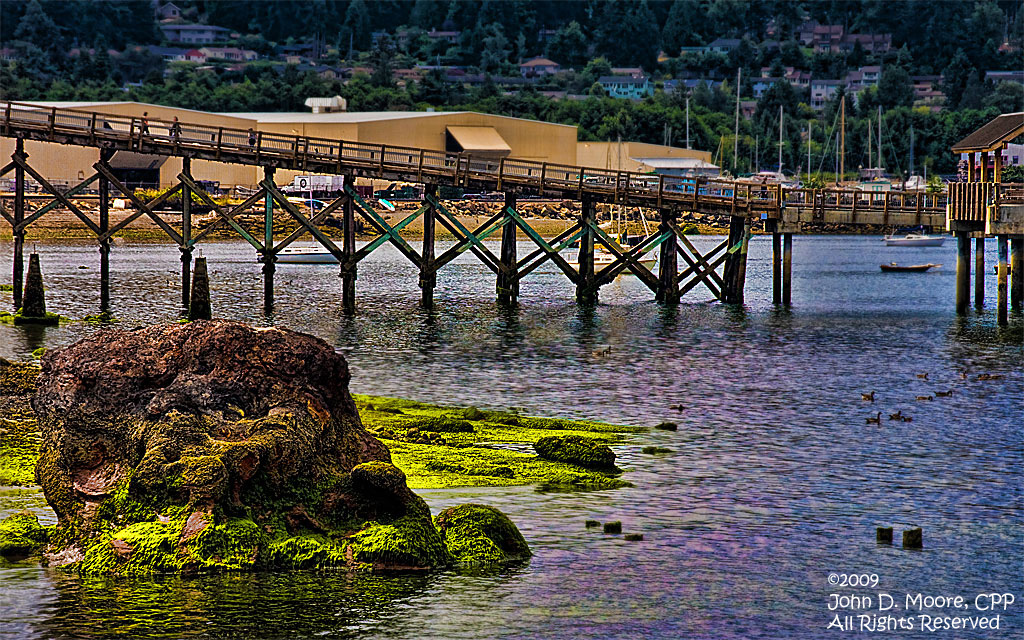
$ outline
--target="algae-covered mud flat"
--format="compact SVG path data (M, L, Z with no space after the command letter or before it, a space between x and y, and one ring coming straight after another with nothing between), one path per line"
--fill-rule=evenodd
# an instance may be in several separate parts
M954 274L943 269L919 279L886 280L877 265L890 261L877 238L798 237L795 242L793 305L788 312L771 308L770 241L755 237L750 244L745 308L710 304L696 288L677 309L653 304L641 284L625 278L602 289L598 306L577 307L572 285L554 271L524 282L518 311L495 307L493 273L472 260L457 260L438 276L434 312L420 311L415 277L400 254L377 253L360 265L358 313L346 318L340 309L341 285L336 269L279 269L275 314L260 314L261 279L250 248L238 243L209 245L214 314L293 328L319 336L344 353L353 373L351 387L367 429L394 431L393 460L402 461L401 445L431 450L401 428L375 423L371 396L415 399L453 415L469 409L647 427L672 420L678 431L643 430L609 443L628 488L596 491L537 491L539 485L414 487L435 516L448 507L474 502L496 507L517 526L533 553L528 563L481 570L456 568L412 574L293 571L97 579L20 564L0 568L0 632L16 638L452 638L818 639L829 636L829 573L877 574L880 590L894 595L1020 592L1020 559L1024 554L1021 504L1024 451L1020 404L1024 391L1021 316L1001 330L990 307L959 319L952 308ZM112 307L125 329L177 319L178 250L118 245L110 259L132 262L132 280L112 287ZM50 309L76 319L95 312L99 295L96 277L94 246L40 244ZM40 347L54 348L108 328L76 323L42 330L0 325L0 356L25 361ZM1024 626L1020 607L1000 611L1002 629L890 634L902 638L1013 638ZM2 515L30 509L48 526L40 494L21 488L0 491ZM487 420L475 420L474 447L535 455L532 445L487 436ZM924 550L904 551L899 544L902 530L923 527ZM921 262L953 263L953 247L922 249ZM896 545L876 545L875 528L893 526ZM415 411L399 406L403 414L380 413L380 418L418 419ZM566 431L537 433L602 438L603 433ZM603 534L604 523L621 522L623 535ZM722 238L698 237L693 241L707 251ZM889 422L887 414L902 410L912 422ZM879 426L864 423L878 411L886 412ZM10 261L10 246L0 242L0 260ZM454 445L466 436L436 432ZM994 282L988 278L986 300L994 300ZM628 533L643 533L643 541L625 541Z

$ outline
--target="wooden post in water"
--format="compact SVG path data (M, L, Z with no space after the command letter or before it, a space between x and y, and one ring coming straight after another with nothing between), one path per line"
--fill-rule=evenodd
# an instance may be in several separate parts
M25 170L20 164L15 167L15 199L13 236L14 242L12 280L13 304L15 311L22 306L23 298L24 270L24 241L25 233L21 226L24 221L25 211ZM17 138L15 154L26 159L23 139Z
M727 251L729 252L726 260L723 274L724 286L722 293L722 302L729 304L735 304L742 303L742 294L739 290L740 264L741 259L746 256L741 256L746 232L745 219L739 216L731 216L730 221L730 228Z
M966 312L970 296L969 288L970 272L970 235L966 232L961 231L956 233L957 241L956 295L956 313L963 314Z
M737 266L736 287L737 304L744 304L745 283L746 267L749 241L751 236L751 223L750 218L743 217L743 231L739 262Z
M656 295L656 300L661 302L675 304L679 302L679 278L678 269L677 238L673 229L678 214L674 209L664 208L660 212L661 217L660 232L672 234L662 243L659 263L659 289Z
M984 254L985 246L985 240L984 235L980 235L975 240L975 287L974 298L975 308L981 310L984 305L984 298L985 276L984 270L985 264Z
M782 249L781 234L777 232L772 232L772 272L773 294L773 304L778 305L782 303Z
M505 192L505 200L504 205L506 212L505 216L508 220L502 229L500 256L501 264L509 268L510 272L506 274L499 272L497 279L497 299L499 304L509 306L517 304L519 285L516 269L517 265L517 226L507 213L508 209L515 210L517 203L515 192Z
M436 210L430 199L436 200L438 196L438 186L434 184L425 185L424 197L427 202L423 218L422 261L420 267L419 284L421 288L421 305L427 309L433 309L433 295L436 284L436 273L434 265L435 257Z
M274 305L274 276L276 268L276 255L273 251L273 199L269 191L265 197L263 253L260 260L264 263L262 269L264 277L264 313L270 313ZM265 181L273 184L275 168L271 167L264 167Z
M1024 300L1024 237L1015 237L1010 240L1010 277L1011 281L1010 292L1011 307L1015 311L1021 311Z
M595 279L594 262L594 232L590 224L595 222L595 203L591 197L584 195L581 204L581 211L580 218L582 226L582 234L580 240L580 247L578 255L578 265L579 280L577 284L576 295L578 303L589 304L595 303L597 299L597 292L593 287Z
M192 321L199 320L208 320L212 318L212 312L207 264L205 257L198 257L195 261L195 270L190 298L190 304L188 312L188 320Z
M792 233L783 233L783 271L782 294L782 301L784 306L791 306L792 282L792 248L793 242L792 237Z
M1004 325L1008 323L1008 307L1007 303L1008 275L1007 271L1008 263L1008 258L1007 235L997 235L998 261L997 290L997 316L999 324Z
M100 311L106 313L109 309L109 264L110 238L101 237L99 248L100 258ZM105 235L109 230L109 181L101 175L98 182L99 212L99 223L100 233ZM106 164L114 153L105 149L100 151L100 162Z
M343 311L347 314L355 313L355 283L357 275L357 266L354 260L356 239L356 230L354 212L354 204L352 196L346 195L346 199L343 205L343 250L348 263L343 267L342 275L343 281ZM346 185L355 185L352 175L346 175L344 181Z
M181 192L182 200L182 238L183 242L180 248L181 272L181 298L183 308L188 309L190 305L192 256L191 235L192 228L191 209L192 192L189 186L183 183ZM191 159L185 156L182 160L182 173L191 179Z

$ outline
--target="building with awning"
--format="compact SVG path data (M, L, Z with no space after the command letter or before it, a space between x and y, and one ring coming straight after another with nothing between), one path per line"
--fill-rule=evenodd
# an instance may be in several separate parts
M635 158L634 160L639 163L642 171L646 173L654 173L659 175L680 176L719 177L722 168L712 163L699 158L683 157L656 157L654 158Z
M446 151L455 152L463 152L491 158L500 158L510 156L512 149L496 130L492 127L448 126L447 130Z
M1001 182L1003 166L1007 163L1003 152L1012 141L1024 135L1024 112L1001 114L952 146L952 151L966 157L968 164L968 181L973 182L977 181L984 182L992 181ZM978 154L978 162L974 159Z

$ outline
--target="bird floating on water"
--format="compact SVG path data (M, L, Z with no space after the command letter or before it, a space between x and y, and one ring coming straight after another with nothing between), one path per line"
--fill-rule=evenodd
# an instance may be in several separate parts
M936 391L934 395L937 397L949 397L953 395L953 390L951 389L945 392L941 391Z
M871 391L870 393L861 393L862 400L865 401L869 401L874 402L875 395L875 391Z
M929 395L924 395L926 396L918 396L915 398L919 401L929 401L933 400L933 396Z
M978 375L977 380L981 381L994 380L998 380L1006 377L1002 374L995 374L983 373Z
M903 422L912 422L912 417L908 416L903 416L902 419Z
M928 373L924 373L922 374L917 374L916 376L917 378L927 380L928 378Z
M867 424L880 424L880 420L881 412L876 412L876 417L872 418L873 417L869 417L865 418Z
M681 404L678 404L674 405L670 405L669 408L676 411L681 413L684 409L684 406Z
M892 420L900 420L903 418L902 414L902 410L900 410L893 414L889 414L889 419Z

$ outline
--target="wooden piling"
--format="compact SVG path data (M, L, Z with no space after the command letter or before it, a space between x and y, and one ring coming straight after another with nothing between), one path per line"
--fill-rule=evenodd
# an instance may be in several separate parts
M956 294L956 312L963 315L967 310L970 294L969 290L970 270L970 237L968 232L956 232L957 240Z
M18 164L15 168L15 199L13 237L14 243L12 277L13 305L15 311L22 306L23 298L24 261L24 241L25 233L21 226L24 221L25 213L25 170ZM15 154L23 159L27 157L24 151L24 141L20 137L16 142Z
M594 232L590 224L595 222L595 204L592 198L584 196L581 205L580 221L582 226L582 234L580 240L580 247L578 255L578 267L579 279L576 290L576 295L578 303L589 304L596 302L598 293L594 287L595 278L594 265Z
M664 208L660 211L661 219L659 231L670 234L660 247L659 272L659 288L655 299L661 302L673 304L678 303L680 298L679 291L678 255L677 240L674 230L677 214L674 209Z
M1015 237L1010 239L1010 292L1011 308L1015 311L1021 311L1024 300L1024 237Z
M98 180L99 214L99 225L100 231L103 235L99 245L100 261L100 312L109 312L109 262L110 242L109 238L103 237L109 230L109 181L102 176ZM101 151L101 161L106 161L105 154Z
M893 527L876 527L876 542L880 544L893 544Z
M210 295L207 263L205 257L196 257L195 263L188 316L189 321L204 319L208 320L212 318L212 311Z
M782 298L782 249L781 234L777 232L773 232L772 237L772 272L773 294L773 304L777 305L781 304Z
M730 219L729 235L727 246L728 253L724 264L723 273L724 286L721 293L721 301L728 304L736 304L736 288L740 245L743 238L743 219L734 215Z
M903 548L910 549L919 549L923 548L923 533L921 528L912 529L903 531Z
M751 235L751 222L749 218L743 217L743 233L739 259L737 267L736 284L736 288L737 304L744 304L745 281L747 257L749 242Z
M782 258L783 262L782 301L784 306L790 306L792 298L792 250L793 242L792 233L783 233L783 251Z
M984 298L985 276L984 270L985 264L984 254L985 248L985 240L984 236L980 236L975 239L975 248L974 301L976 309L982 309L984 305Z
M191 241L191 232L192 228L191 213L191 204L192 192L190 187L183 183L181 192L182 200L182 231L181 236L183 240L182 244L179 248L181 265L181 291L182 307L188 309L190 305L192 252ZM182 160L182 173L191 179L191 159L185 156Z
M436 210L431 201L438 197L438 186L434 184L427 184L424 190L424 197L427 202L423 217L423 236L419 282L421 289L421 303L424 308L433 309L433 295L436 284L435 255Z
M274 305L274 275L276 268L276 255L273 251L273 196L268 192L265 197L264 226L264 250L261 258L263 263L262 271L264 276L264 313L270 313ZM273 183L275 169L271 167L264 167L265 180L269 183Z
M1008 239L1006 235L999 235L997 238L998 260L997 291L997 316L999 324L1004 325L1008 323L1008 307L1007 303L1008 275Z
M20 315L29 318L46 318L45 294L38 253L32 253L30 257L28 271L25 284L23 302Z
M354 203L351 196L347 196L343 206L343 250L347 260L342 272L343 286L342 292L344 313L352 315L355 311L355 283L357 275L357 266L355 261L356 243L356 229L354 213ZM345 185L354 184L352 175L345 175Z
M519 285L517 274L517 227L513 220L508 219L502 230L500 256L501 264L511 270L507 273L499 272L496 285L498 304L509 306L517 304ZM515 210L517 203L515 192L506 192L504 205L506 212L506 218L508 218L507 209Z

